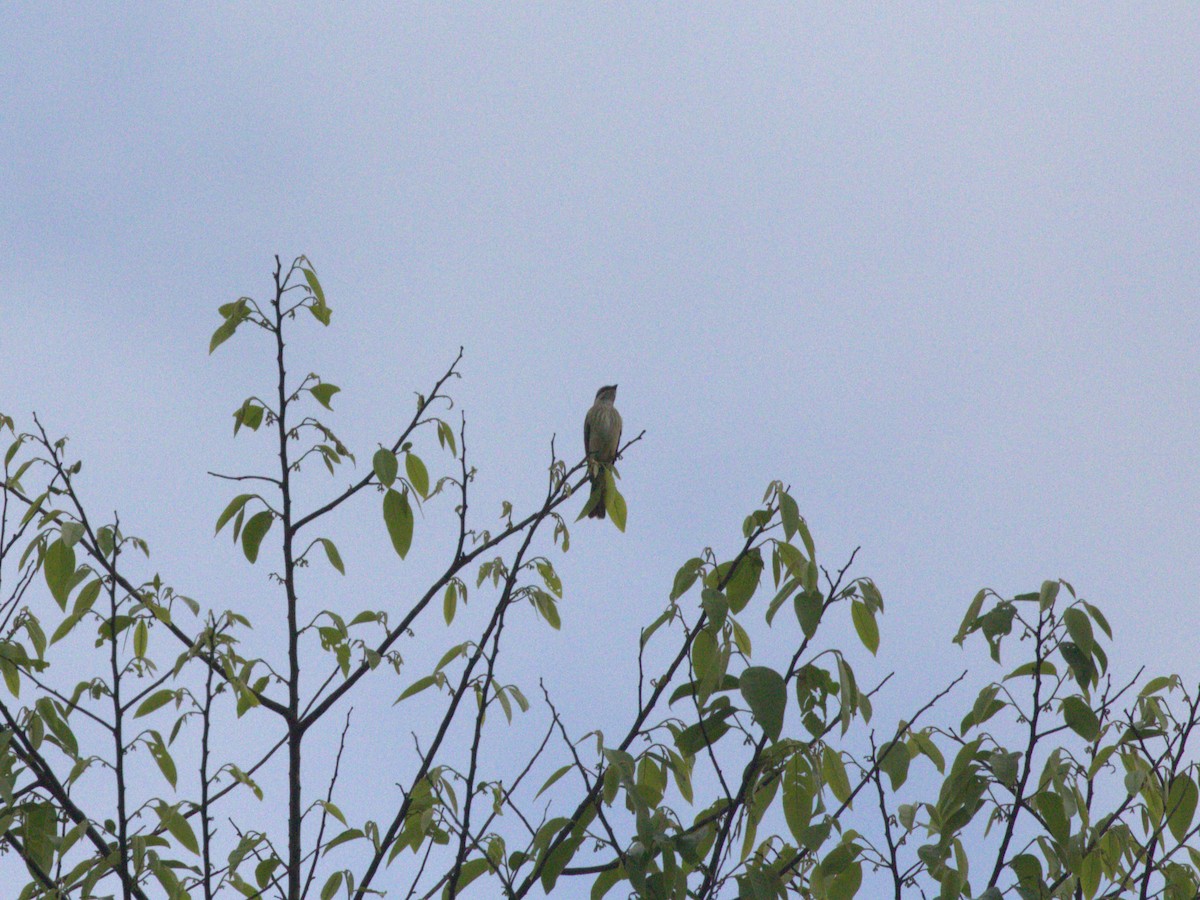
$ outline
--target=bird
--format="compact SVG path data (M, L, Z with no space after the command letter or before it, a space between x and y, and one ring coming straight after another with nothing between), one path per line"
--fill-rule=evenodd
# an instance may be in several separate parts
M596 499L588 517L604 519L606 515L605 494L606 469L614 463L619 447L622 429L622 419L614 404L618 385L602 386L596 393L594 403L585 416L584 427L584 442L591 488L591 496Z

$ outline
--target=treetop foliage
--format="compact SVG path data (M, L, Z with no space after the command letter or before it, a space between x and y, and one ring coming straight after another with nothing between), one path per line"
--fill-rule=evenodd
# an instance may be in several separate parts
M329 425L339 387L317 374L288 378L290 329L331 325L334 318L313 264L276 262L269 301L244 297L221 306L209 352L235 338L262 337L277 378L233 407L234 437L263 431L272 445L260 471L217 476L214 488L229 498L214 524L261 573L269 544L276 604L268 613L183 596L148 566L148 543L90 508L80 464L36 416L27 427L0 413L0 431L10 434L0 485L0 860L13 898L468 897L821 898L1194 898L1200 890L1197 762L1192 747L1200 696L1173 676L1120 675L1109 661L1113 631L1100 609L1059 579L1012 598L982 589L969 604L953 643L987 651L983 672L954 674L960 654L948 646L924 697L891 697L886 676L865 685L855 668L864 653L882 664L884 595L871 578L851 574L855 557L827 568L788 484L772 480L724 554L706 546L680 565L671 584L645 586L658 601L624 663L637 691L596 696L623 724L615 734L562 714L549 689L506 681L513 620L523 615L559 629L571 595L552 558L570 549L588 461L560 459L552 443L544 495L525 510L505 501L498 526L485 527L474 508L465 416L447 418L462 351L421 395L407 425L354 453ZM437 574L418 583L401 567L392 604L378 609L359 596L317 597L310 566L348 573L341 547L381 526L399 560L408 560L418 530L435 522L415 512L442 505L452 526ZM368 716L414 742L388 759L356 759L350 702L372 704ZM629 508L611 466L604 495L609 521L624 532ZM274 643L270 655L254 656L246 639L256 625ZM295 500L299 478L325 492L310 509ZM525 737L526 755L494 750L513 729ZM360 530L334 534L330 513L340 509ZM301 598L328 606L303 621ZM415 671L421 648L439 661ZM619 448L634 459L641 433Z

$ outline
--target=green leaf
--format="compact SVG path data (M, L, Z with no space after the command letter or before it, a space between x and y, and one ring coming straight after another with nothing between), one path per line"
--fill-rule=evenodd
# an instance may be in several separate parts
M177 696L177 692L170 689L162 689L147 697L137 708L133 717L138 718L146 715L174 700Z
M1064 698L1062 705L1062 711L1064 720L1068 726L1087 741L1094 741L1099 734L1100 724L1098 718L1088 704L1078 694Z
M320 894L320 900L330 900L336 894L342 883L344 876L343 871L339 870L331 874L322 888Z
M1059 582L1046 580L1042 585L1038 595L1039 606L1041 610L1045 610L1053 606L1058 594L1060 586Z
M317 539L322 545L329 561L340 574L345 575L345 568L339 553L335 545L330 539L324 538Z
M813 799L807 764L801 754L795 754L788 761L785 767L782 779L783 804L785 817L789 830L798 842L802 841L810 823L813 810Z
M715 638L709 630L705 629L698 633L693 642L690 655L694 672L698 681L702 682L716 677L719 654Z
M283 863L277 856L270 856L260 860L255 867L255 880L259 888L265 888L270 882L275 869Z
M318 801L319 804L325 811L336 819L344 826L348 824L345 816L340 809L340 808L331 802L325 801Z
M450 648L441 658L435 668L435 672L441 671L448 663L457 658L464 657L467 644L463 643Z
M965 734L971 727L980 725L987 721L1004 707L1004 702L997 699L998 689L996 685L987 685L979 692L972 709L963 719L960 725L960 732Z
M256 562L261 542L271 527L275 518L274 513L268 510L263 510L253 515L246 523L241 532L244 555L252 564Z
M532 591L533 604L538 613L557 631L561 626L561 619L557 609L557 605L552 595L535 587Z
M76 597L71 616L80 617L90 610L98 597L102 587L101 580L97 577L84 586Z
M603 900L612 887L622 880L628 878L622 865L616 868L605 870L598 875L590 891L589 900Z
M612 468L607 468L605 474L606 481L605 492L605 508L608 515L617 529L623 533L626 527L627 510L626 501L617 488Z
M711 716L686 728L676 736L675 743L680 752L689 755L694 755L707 746L713 746L731 727L727 720L734 712L733 707L724 707Z
M56 841L57 819L55 808L51 803L31 803L22 807L21 828L16 830L24 845L28 858L44 871L51 871Z
M786 581L769 605L765 616L767 624L771 625L774 617L778 610L782 605L800 586L799 580L793 578Z
M409 451L406 455L405 463L407 475L410 482L419 495L423 498L428 497L429 491L429 477L426 467L420 458Z
M842 803L848 802L851 794L851 788L844 764L838 752L826 744L822 751L822 772L825 782L837 800Z
M797 618L804 634L807 638L811 638L816 632L821 620L824 610L824 597L818 592L805 591L796 595L793 602Z
M733 632L734 641L739 651L747 657L752 657L752 647L751 640L748 634L736 619L731 619L730 622Z
M253 400L248 398L239 409L232 414L235 419L234 434L236 435L243 426L247 427L256 432L263 422L264 414L264 407L253 402Z
M331 410L330 400L335 393L340 392L340 388L332 384L326 383L321 383L309 389L313 397L324 407Z
M1064 807L1063 798L1059 795L1049 791L1044 791L1034 796L1034 805L1041 816L1052 838L1060 844L1065 844L1070 836L1070 823Z
M48 496L48 492L43 492L31 501L28 506L20 521L20 526L24 526L37 515ZM37 545L36 542L31 542L28 548L22 558L20 565L24 566L24 561L27 555L33 547Z
M779 506L781 521L783 525L786 539L790 541L799 529L800 517L796 501L787 493L781 493L779 497Z
M873 614L866 604L859 600L854 600L851 609L852 620L861 642L874 656L877 652L880 640L878 626Z
M135 657L144 659L147 648L148 642L148 629L144 619L140 619L135 627L134 631L133 644Z
M894 740L879 748L877 759L880 770L887 774L891 782L893 791L897 790L906 780L911 759L908 746L902 740Z
M111 556L115 548L114 530L112 526L103 526L98 531L96 537L96 544L102 556L107 558Z
M541 884L546 894L551 894L559 876L577 851L582 842L582 836L577 838L571 838L561 843L547 855L542 865Z
M1063 620L1072 640L1083 653L1090 656L1094 646L1094 636L1090 620L1085 612L1076 607L1072 607L1063 612Z
M322 847L322 854L328 854L329 851L338 845L363 838L365 836L363 831L357 828L351 828L345 830L337 835Z
M828 900L851 900L855 897L862 882L862 862L854 861L835 877L829 887L826 895Z
M602 495L598 489L592 489L589 493L588 498L574 522L579 522L590 514L598 505Z
M452 454L457 455L456 440L453 430L448 423L437 419L438 423L437 428L439 443L443 447L449 444Z
M414 516L406 494L389 488L384 497L383 510L386 527L396 552L401 558L405 558L411 546L414 524Z
M70 757L78 757L78 744L75 736L64 719L60 716L55 702L48 697L42 697L34 704L44 723Z
M724 594L714 588L703 588L701 602L702 609L708 617L714 629L720 630L724 625L729 609L729 604Z
M429 675L418 679L411 685L402 692L395 702L398 703L414 695L423 691L436 683L439 678L435 675Z
M78 522L64 522L60 529L60 534L61 540L69 547L73 547L80 540L84 533L84 526Z
M757 589L764 566L760 548L756 547L741 558L725 585L725 593L728 599L731 612L738 614L743 610Z
M18 669L10 660L0 657L0 671L7 687L14 697L19 696L20 682L20 673Z
M1106 619L1100 610L1091 604L1083 601L1084 606L1093 619L1101 628L1110 640L1112 637L1112 631Z
M961 645L966 636L973 630L982 608L982 605L989 592L986 588L980 590L975 596L970 604L957 633L953 639L953 643Z
M47 549L43 563L45 580L54 598L64 610L75 571L75 553L72 547L58 539L51 543Z
M319 304L323 306L326 304L324 293L314 270L304 267L300 267L303 273L310 289Z
M210 355L223 343L234 334L241 320L236 318L229 318L224 321L214 332L211 336L209 350Z
M255 496L254 494L242 494L235 497L227 506L218 518L214 534L218 534L229 520L242 509L249 500Z
M1034 659L1026 662L1018 666L1006 675L1003 680L1009 680L1021 677L1028 677L1038 675L1045 678L1052 678L1057 676L1057 669L1051 661L1045 659L1039 660Z
M81 619L82 615L73 612L62 620L51 636L50 645L54 644L71 632Z
M643 649L649 640L661 625L672 619L674 611L672 607L668 607L649 625L642 630L640 638L640 645Z
M1083 896L1087 900L1091 900L1096 896L1103 874L1104 864L1104 854L1099 849L1095 849L1084 857L1079 866L1078 873ZM1001 896L998 892L996 896L997 900L1001 900Z
M1020 752L1006 752L1002 750L997 750L990 755L989 762L991 769L999 782L1011 788L1016 786L1019 776Z
M174 788L177 782L177 771L174 761L162 740L156 732L151 732L153 738L149 743L149 748L151 755L167 782Z
M398 461L395 455L390 449L382 447L374 455L372 460L374 473L381 484L386 487L390 487L394 482L398 473Z
M742 694L755 718L763 728L765 734L773 741L778 739L782 729L787 701L786 685L782 676L772 668L761 666L753 666L745 669L739 678L739 687Z
M199 846L195 834L185 818L174 808L161 803L156 809L162 823L169 833L173 836L187 849L198 854Z
M557 770L548 778L535 796L535 800L538 797L567 773L573 769L573 765L568 763Z
M815 545L812 537L805 520L801 517L797 523L798 531L806 550L807 555L811 559L815 559Z
M536 567L548 589L557 597L561 599L563 594L561 579L555 571L552 564L548 561L543 560L536 563Z
M326 326L330 325L331 313L331 308L324 304L315 302L308 306L311 313L316 319Z
M1152 679L1143 687L1139 693L1139 698L1143 698L1168 688L1180 687L1178 676L1159 676Z
M455 583L451 582L447 586L444 596L443 605L444 620L448 626L452 623L456 611L457 599L457 587Z
M1169 791L1166 806L1167 824L1176 840L1182 841L1190 829L1200 795L1196 782L1183 773L1175 778Z
M674 578L673 585L669 598L674 601L687 592L697 579L703 561L698 558L691 558L677 572Z

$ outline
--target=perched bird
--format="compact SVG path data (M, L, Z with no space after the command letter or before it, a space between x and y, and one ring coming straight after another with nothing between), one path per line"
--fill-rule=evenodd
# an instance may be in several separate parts
M584 429L584 441L591 484L592 497L596 498L594 506L588 514L590 518L605 519L605 468L613 464L619 447L622 429L622 419L614 404L618 385L603 386L597 391L594 403L585 416Z

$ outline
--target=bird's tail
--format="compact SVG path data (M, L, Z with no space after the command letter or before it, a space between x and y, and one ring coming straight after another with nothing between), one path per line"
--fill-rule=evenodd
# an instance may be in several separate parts
M605 519L606 515L605 493L606 473L597 465L591 475L591 494L596 503L588 514L588 518Z

